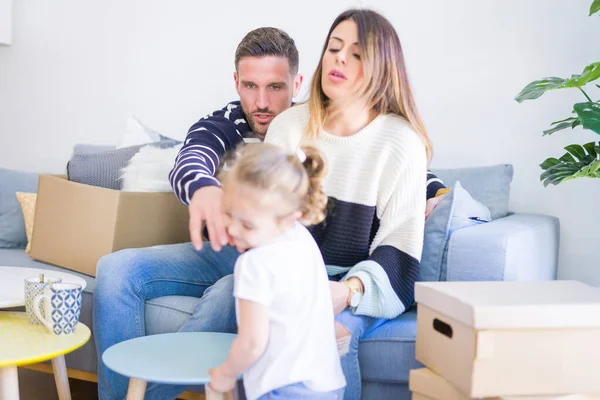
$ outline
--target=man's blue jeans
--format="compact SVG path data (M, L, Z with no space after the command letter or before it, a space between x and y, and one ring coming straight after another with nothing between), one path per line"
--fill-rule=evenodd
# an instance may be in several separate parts
M201 251L196 251L190 243L123 250L103 257L98 264L94 297L94 335L99 357L98 376L99 400L120 400L126 398L128 379L106 368L101 361L101 356L106 349L119 342L145 335L145 301L158 297L175 295L201 297L190 319L185 322L179 331L212 332L237 332L233 291L233 269L239 253L231 246L215 253L207 242ZM345 400L358 400L360 396L360 372L358 362L358 341L375 320L369 317L356 317L347 311L337 317L352 334L350 352L342 358L342 364L348 383L344 396ZM149 384L145 399L173 399L187 388L180 386Z

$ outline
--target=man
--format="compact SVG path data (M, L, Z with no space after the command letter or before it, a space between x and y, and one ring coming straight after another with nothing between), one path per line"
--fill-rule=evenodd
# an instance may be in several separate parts
M99 356L98 383L100 400L123 399L127 390L128 380L104 367L100 356L109 347L117 343L146 334L144 309L146 300L171 295L201 297L191 317L181 326L180 331L236 332L234 304L231 275L238 253L228 242L221 206L222 191L215 176L222 156L243 142L263 140L272 119L290 106L302 83L302 76L298 74L299 57L294 41L283 31L273 28L259 28L247 34L236 49L234 81L241 101L230 103L223 109L201 119L191 127L169 177L174 192L181 201L189 206L191 243L140 249L128 249L103 257L98 264L94 302L94 333ZM185 388L173 386L149 384L145 399L174 399ZM201 228L204 221L211 243L202 242ZM432 193L438 189L431 186Z

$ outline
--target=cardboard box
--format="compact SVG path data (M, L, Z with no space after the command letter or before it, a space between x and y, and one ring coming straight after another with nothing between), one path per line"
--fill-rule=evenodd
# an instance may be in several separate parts
M470 397L462 393L443 378L427 368L420 368L422 369L410 370L409 387L412 393L412 400L471 400ZM485 400L589 400L600 399L600 396L584 395L573 394L573 395L540 396L518 397L494 397L485 398Z
M189 219L187 207L180 203L172 192L152 193L122 192L68 181L65 176L41 175L39 181L31 253L32 258L89 275L95 276L97 262L103 256L122 249L167 244L181 243L189 241Z
M578 282L568 281L549 281L545 282L437 282L416 284L415 297L418 303L416 351L416 359L441 376L470 397L483 397L583 393L600 393L600 381L597 370L600 351L600 290Z

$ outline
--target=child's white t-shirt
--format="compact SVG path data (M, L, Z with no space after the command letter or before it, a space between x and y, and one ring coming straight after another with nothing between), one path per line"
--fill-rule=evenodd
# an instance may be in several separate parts
M311 390L322 392L332 391L344 387L346 383L341 367L335 336L333 308L328 279L321 253L313 238L305 227L298 222L294 227L270 244L252 249L240 255L236 263L234 273L234 294L237 308L238 299L248 300L269 307L269 339L266 349L257 362L244 373L244 384L247 397L253 400L270 391L290 384L302 382Z

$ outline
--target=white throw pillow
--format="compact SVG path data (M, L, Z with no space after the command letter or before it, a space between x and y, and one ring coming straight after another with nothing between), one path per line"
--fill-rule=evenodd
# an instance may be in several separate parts
M146 144L156 142L161 139L159 134L143 124L135 117L131 117L127 119L126 130L121 142L117 147L117 149L138 145Z
M131 159L126 167L121 170L122 187L121 191L138 192L168 192L172 191L168 178L168 175L174 165L175 159L182 145L168 148L157 148L152 145L148 145L141 148Z

